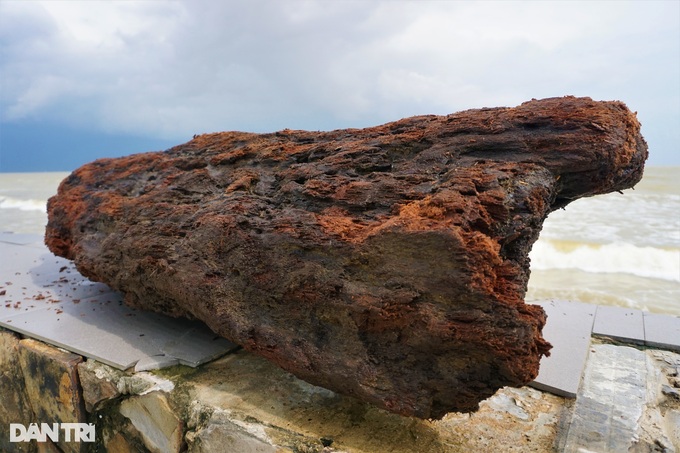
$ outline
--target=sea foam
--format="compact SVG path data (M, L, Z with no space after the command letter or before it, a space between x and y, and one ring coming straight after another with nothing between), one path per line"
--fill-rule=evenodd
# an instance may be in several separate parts
M618 273L631 274L644 277L680 282L680 249L670 248L643 247L627 243L618 243L596 244L542 239L535 243L530 254L532 269L577 269L594 273Z
M0 209L17 209L23 211L37 211L46 212L46 200L28 199L17 199L12 197L4 196L0 196Z

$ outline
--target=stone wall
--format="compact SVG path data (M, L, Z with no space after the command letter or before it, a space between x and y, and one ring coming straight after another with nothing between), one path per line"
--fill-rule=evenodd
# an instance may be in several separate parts
M263 359L241 350L198 368L179 366L154 372L124 372L35 340L22 338L16 333L0 329L0 452L182 452L378 452L382 451L409 452L481 451L490 448L500 451L507 441L539 451L550 450L555 441L558 419L565 400L530 388L506 389L482 405L481 410L474 415L450 414L437 422L399 416L301 381ZM88 422L96 426L95 442L44 442L10 443L9 423L56 423ZM503 431L502 437L489 434Z
M480 410L472 415L451 413L440 420L432 421L400 416L302 381L261 358L241 350L197 368L178 366L154 372L124 372L35 340L23 338L16 333L0 329L0 452L189 452L193 453L224 452L431 452L506 451L541 452L563 450L574 412L574 402L530 388L505 388L481 404ZM635 451L653 451L659 445L671 452L680 442L680 433L675 422L680 421L680 375L680 354L650 350L646 354L659 399L646 409L639 423L640 441ZM94 442L42 442L10 443L9 423L56 423L85 422L95 424L96 430Z

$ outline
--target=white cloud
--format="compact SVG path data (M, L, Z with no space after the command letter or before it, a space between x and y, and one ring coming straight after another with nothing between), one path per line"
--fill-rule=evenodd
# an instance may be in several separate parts
M232 129L263 131L287 127L313 129L370 125L414 114L441 113L482 106L515 105L529 98L572 94L628 101L632 108L651 109L655 119L680 114L671 104L680 102L680 43L680 5L671 1L621 2L583 2L305 1L265 0L242 2L150 0L93 2L71 1L0 1L0 68L4 88L0 98L3 120L55 115L69 122L109 130L181 139L196 132Z
M76 1L52 0L36 2L52 17L62 35L62 43L83 51L100 52L112 51L125 49L129 43L139 40L143 40L153 34L155 42L161 41L181 13L181 4L174 2L143 1L137 2L127 1L90 2L86 4Z

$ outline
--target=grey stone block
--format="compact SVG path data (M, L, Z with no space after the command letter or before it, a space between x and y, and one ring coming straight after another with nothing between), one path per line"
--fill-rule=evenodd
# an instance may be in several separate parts
M563 301L551 301L539 303L544 309L548 316L546 325L543 330L543 335L553 346L550 357L543 357L538 377L530 385L535 388L573 399L577 394L591 339L591 333L596 309L595 305Z
M643 318L643 314L640 310L611 306L597 306L597 309L592 334L600 336L604 336L627 342L639 344L644 344L645 338L645 334Z
M126 369L137 364L140 369L147 370L181 363L194 367L220 356L234 349L236 345L216 335L200 322L177 319L150 312L139 312L124 305L120 294L111 290L108 286L85 279L69 261L54 256L45 249L0 242L0 255L3 259L0 269L0 325L7 328L99 361L119 369Z
M564 452L575 453L587 451L608 452L617 452L628 451L636 441L640 418L647 401L646 379L647 377L646 356L644 352L630 347L605 344L593 344L591 348L581 387L575 403L564 446Z
M645 337L645 344L649 346L672 350L676 351L680 351L680 318L675 316L649 313L644 313Z

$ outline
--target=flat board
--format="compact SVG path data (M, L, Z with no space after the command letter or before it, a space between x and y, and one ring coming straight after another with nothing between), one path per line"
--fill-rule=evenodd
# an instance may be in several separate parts
M195 367L234 350L237 346L215 334L202 322L177 319L155 313L138 311L124 305L122 295L103 284L89 281L78 272L70 261L55 256L43 245L40 236L20 235L1 233L0 238L0 326L99 361L119 369L135 368L137 372L179 364Z

